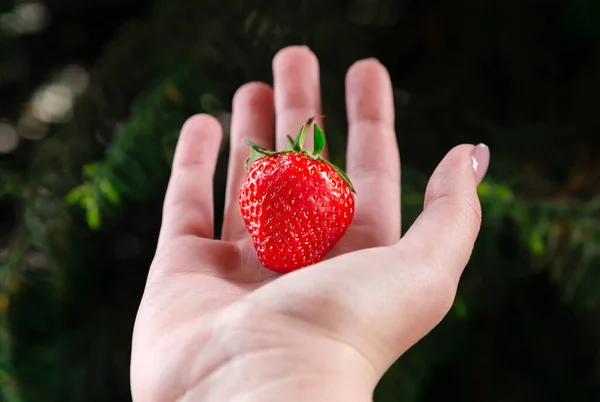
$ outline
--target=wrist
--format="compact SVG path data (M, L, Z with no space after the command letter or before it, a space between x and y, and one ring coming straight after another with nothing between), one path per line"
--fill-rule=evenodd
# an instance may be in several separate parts
M248 317L231 325L220 326L207 344L200 359L203 367L199 379L178 402L213 401L223 402L232 401L256 402L283 401L289 402L302 401L324 401L365 402L372 401L372 395L377 381L370 366L361 355L352 348L329 338L315 335L297 328L293 329L270 316L271 320L259 320Z
M342 401L347 402L367 402L372 401L372 390L368 390L359 383L344 380L340 381L332 377L320 378L293 374L288 376L281 375L280 377L258 382L243 380L243 385L236 381L230 376L230 381L210 384L205 382L198 384L195 388L191 389L181 398L176 402L194 402L198 401L207 402L235 402L239 401L250 402L278 402L282 401L291 402L303 402L307 401L316 402Z
M367 374L356 369L356 365L342 359L331 358L325 353L322 358L313 358L304 353L298 353L288 350L271 349L240 354L236 356L220 357L222 363L217 365L193 386L187 392L178 402L226 402L230 401L259 402L281 401L292 402L300 401L327 402L331 401L360 402L372 401L373 387Z

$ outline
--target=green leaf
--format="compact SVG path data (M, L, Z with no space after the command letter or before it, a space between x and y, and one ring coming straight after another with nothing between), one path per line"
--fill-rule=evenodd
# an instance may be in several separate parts
M251 152L249 157L245 160L244 165L246 172L250 165L256 160L263 157L274 153L259 145L252 142L253 141L246 140L246 142L251 148Z
M299 152L303 149L304 143L306 137L307 131L307 126L303 125L299 131L295 142L293 146L293 150Z
M93 230L97 230L100 226L100 220L101 222L99 207L95 199L90 196L86 201L86 220L89 227Z
M89 178L93 177L97 172L99 167L99 163L92 163L84 165L83 169L83 173L84 177Z
M248 171L250 165L252 161L252 156L249 156L245 159L244 164L244 170L247 171Z
M113 174L107 174L106 176L106 180L108 180L113 188L119 195L122 199L122 197L127 195L129 189L127 185L123 182L118 174L111 173Z
M485 180L481 182L477 188L477 192L479 197L483 199L489 197L491 191L491 187L489 183Z
M246 144L250 146L253 151L255 151L263 156L271 154L274 154L275 152L269 150L251 141L247 140L246 139Z
M299 152L303 150L304 143L305 139L311 124L314 122L314 117L311 117L302 125L297 135L296 140L293 145L293 150L297 152Z
M534 233L530 239L529 246L532 253L536 255L543 255L546 249L544 241L541 233Z
M266 155L263 155L265 154L259 152L252 148L250 157L252 161L254 161Z
M65 199L68 204L72 204L72 205L76 204L80 202L84 196L84 192L82 187L76 187L68 193Z
M294 148L294 142L293 138L289 135L287 135L287 146L289 150L293 150Z
M496 190L496 193L497 197L503 201L508 201L512 200L513 196L513 190L506 186L498 186Z
M118 193L116 191L111 182L105 179L101 180L99 184L99 188L104 195L105 195L107 199L111 204L116 205L119 203L120 197Z
M323 150L325 146L325 135L322 129L316 124L314 124L314 137L313 135L314 143L314 147L313 154L315 155L319 155Z

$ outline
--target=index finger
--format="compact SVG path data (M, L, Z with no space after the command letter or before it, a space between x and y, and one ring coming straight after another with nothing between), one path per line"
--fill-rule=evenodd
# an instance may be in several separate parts
M163 218L159 240L159 247L165 242L177 237L189 235L206 238L212 238L214 231L213 180L222 134L222 128L217 119L209 115L200 114L189 118L182 128L174 157L171 175L165 197L163 209Z

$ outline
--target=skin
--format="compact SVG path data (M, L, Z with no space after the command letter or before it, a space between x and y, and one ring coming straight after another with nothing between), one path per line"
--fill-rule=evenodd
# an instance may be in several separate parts
M273 59L274 89L263 83L248 83L239 89L233 99L230 160L222 240L213 239L213 206L212 181L223 131L215 118L205 115L192 116L182 128L165 202L161 233L136 321L132 343L131 386L134 401L245 401L370 401L376 384L391 364L439 323L451 307L462 271L469 260L480 226L481 210L476 190L487 169L490 157L488 147L462 144L449 151L432 175L426 191L423 213L400 240L400 159L394 129L394 111L392 89L387 70L374 59L358 61L347 72L346 92L349 133L346 170L357 191L355 220L346 234L322 263L282 276L261 268L238 209L237 195L244 176L243 163L249 152L245 138L268 148L284 149L286 135L295 132L308 117L321 114L318 59L306 47L288 47L280 51Z

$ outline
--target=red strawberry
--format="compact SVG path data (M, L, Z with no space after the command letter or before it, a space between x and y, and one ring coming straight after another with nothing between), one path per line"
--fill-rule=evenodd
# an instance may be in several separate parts
M354 212L354 190L351 183L343 171L319 156L325 145L325 136L321 128L314 124L314 152L310 154L302 149L305 137L315 118L311 118L301 128L295 141L288 137L290 149L278 152L268 150L248 141L252 149L251 155L246 162L247 174L239 194L239 203L244 222L249 232L261 263L270 270L281 273L286 273L319 262L324 256L342 237L353 220Z

